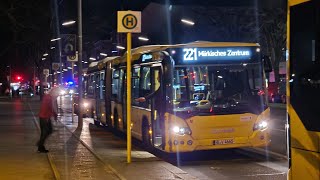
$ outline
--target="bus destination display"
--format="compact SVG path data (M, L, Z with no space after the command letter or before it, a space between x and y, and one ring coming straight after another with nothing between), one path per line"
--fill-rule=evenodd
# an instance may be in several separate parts
M245 48L241 47L237 48L231 47L233 48L184 48L182 49L182 53L183 57L182 58L184 62L201 61L205 60L206 61L211 60L209 61L237 60L247 60L251 58L252 57L252 53L250 48Z

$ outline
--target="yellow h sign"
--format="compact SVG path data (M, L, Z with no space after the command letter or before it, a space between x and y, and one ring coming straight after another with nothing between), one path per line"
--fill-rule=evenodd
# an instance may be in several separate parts
M139 11L118 11L118 24L117 29L118 33L129 33L127 32L136 33L140 33L141 31L141 12Z

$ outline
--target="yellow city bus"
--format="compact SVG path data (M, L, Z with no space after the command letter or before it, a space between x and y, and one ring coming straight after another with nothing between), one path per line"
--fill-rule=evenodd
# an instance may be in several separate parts
M288 100L287 109L289 116L289 163L289 169L288 178L293 179L320 180L320 121L319 117L320 87L320 61L319 56L320 30L319 26L320 22L320 2L317 0L288 0L287 42L288 56L287 90Z
M132 110L131 114L132 120L131 128L133 137L142 141L145 146L158 148L166 152L187 152L199 150L219 149L245 147L257 147L266 146L270 143L269 126L270 109L267 104L266 92L265 73L269 68L265 68L265 64L261 56L259 44L251 43L204 42L198 41L192 43L173 45L159 45L143 46L132 50ZM110 58L98 63L105 74L105 118L101 122L110 126L119 131L126 132L126 55L120 57Z
M86 70L86 72L84 75L83 88L84 98L82 104L82 109L84 117L90 117L94 119L94 122L97 126L101 123L105 125L107 124L106 120L105 103L106 92L105 91L105 78L106 74L105 70L105 62L119 57L115 56L113 57L108 57L98 62L92 62Z

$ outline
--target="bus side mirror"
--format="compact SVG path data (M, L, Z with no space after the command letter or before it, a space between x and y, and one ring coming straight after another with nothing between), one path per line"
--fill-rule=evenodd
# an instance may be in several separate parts
M264 65L264 71L267 73L272 72L272 64L270 58L267 56L263 56L262 60Z

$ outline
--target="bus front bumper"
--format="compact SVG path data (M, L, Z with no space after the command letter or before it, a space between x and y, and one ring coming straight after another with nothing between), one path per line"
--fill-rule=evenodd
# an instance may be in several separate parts
M270 135L268 130L259 131L255 131L251 136L247 137L222 138L220 139L204 139L200 140L194 139L190 136L176 136L178 135L172 136L172 137L167 143L165 150L168 152L172 153L179 152L189 152L201 150L225 149L233 148L254 147L264 147L269 145L271 141L270 139Z

